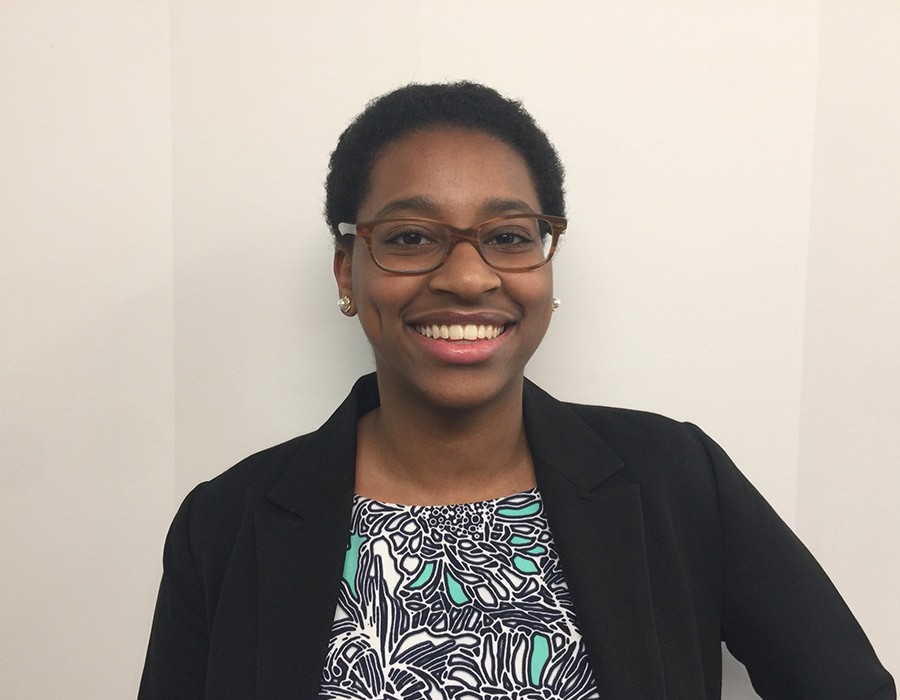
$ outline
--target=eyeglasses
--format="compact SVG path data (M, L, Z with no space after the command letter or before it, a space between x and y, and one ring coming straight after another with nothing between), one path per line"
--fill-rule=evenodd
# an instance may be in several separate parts
M559 237L566 230L567 222L565 218L539 214L515 214L495 218L470 228L458 228L442 222L424 218L391 218L354 224L342 223L337 227L343 236L357 235L365 241L372 260L380 269L397 274L421 274L435 270L443 264L459 242L471 243L488 266L499 271L525 271L537 268L547 263L555 252Z

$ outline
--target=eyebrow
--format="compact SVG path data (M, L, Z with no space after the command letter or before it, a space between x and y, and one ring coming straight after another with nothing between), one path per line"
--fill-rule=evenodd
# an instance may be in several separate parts
M413 212L435 218L440 215L440 206L436 200L426 196L415 196L407 198L390 201L376 213L375 219L381 219L400 212ZM510 198L490 198L483 203L482 210L487 217L498 216L509 213L527 213L532 214L537 213L526 201Z
M414 196L408 198L393 200L380 209L373 218L380 219L399 212L407 212L411 211L417 213L426 214L433 217L438 215L439 209L438 203L434 199L424 196Z
M533 209L528 203L518 199L502 198L491 198L484 203L483 210L487 215L497 216L508 213L524 213L533 214L537 213Z

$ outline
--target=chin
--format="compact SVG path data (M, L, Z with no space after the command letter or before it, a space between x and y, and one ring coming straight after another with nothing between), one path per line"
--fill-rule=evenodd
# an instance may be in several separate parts
M450 411L468 411L477 410L513 398L518 401L521 395L522 377L506 377L486 376L474 368L454 368L447 376L418 386L418 392L425 401L438 409Z

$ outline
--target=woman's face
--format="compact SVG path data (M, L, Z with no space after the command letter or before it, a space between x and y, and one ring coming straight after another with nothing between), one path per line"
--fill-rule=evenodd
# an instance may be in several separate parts
M341 295L349 295L374 352L381 396L408 397L449 409L488 407L493 401L519 401L524 367L540 343L551 319L552 273L550 264L527 272L499 272L489 267L470 243L459 243L440 269L420 275L397 275L379 269L370 258L363 240L357 236L352 252L339 249L335 255L335 273ZM484 132L455 128L436 128L413 133L389 146L376 161L370 175L369 191L359 210L357 221L403 216L431 218L459 227L472 227L494 217L511 213L542 213L528 167L515 150ZM504 329L497 337L474 340L430 339L421 332L425 326L447 326L453 336L453 326L490 326Z

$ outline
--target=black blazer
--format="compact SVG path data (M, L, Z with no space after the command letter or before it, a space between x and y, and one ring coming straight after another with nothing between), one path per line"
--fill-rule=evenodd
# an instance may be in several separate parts
M862 630L816 561L717 445L695 427L648 413L560 403L526 380L523 412L539 489L600 693L603 700L712 699L721 697L721 641L747 666L755 688L764 699L843 700L896 698L893 681L877 659ZM354 483L356 419L379 404L375 377L360 378L350 395L320 430L251 456L222 475L193 489L176 515L165 545L164 569L139 696L143 700L317 698L349 536Z

